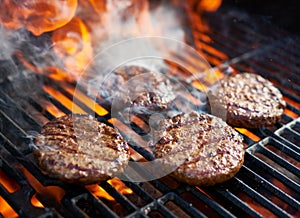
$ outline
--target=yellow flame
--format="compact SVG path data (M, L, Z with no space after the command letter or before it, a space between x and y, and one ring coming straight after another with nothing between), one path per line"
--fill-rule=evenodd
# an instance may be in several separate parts
M13 218L18 217L18 215L13 209L5 200L5 199L0 196L0 214L4 216L4 218Z

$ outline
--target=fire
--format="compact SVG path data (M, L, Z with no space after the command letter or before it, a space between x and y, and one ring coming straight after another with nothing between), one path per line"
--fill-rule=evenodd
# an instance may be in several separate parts
M87 113L80 107L72 102L72 100L71 100L55 89L49 86L45 86L43 87L46 92L52 96L61 103L68 109L74 113L85 114Z
M26 168L22 167L21 169L26 177L31 186L34 188L37 194L43 196L43 197L55 202L60 203L62 199L65 194L65 190L57 186L44 186L29 172ZM35 206L43 205L35 198L36 198L34 195L31 200L31 203Z
M190 9L188 9L188 14L190 21L191 25L192 25L194 30L195 30L193 34L207 42L211 42L213 40L207 35L201 33L209 32L209 25L205 23L202 16L201 15L205 12L211 12L215 11L221 6L222 2L222 0L200 0L202 1L194 0L189 0ZM219 62L214 60L214 64ZM199 43L197 39L195 44ZM209 49L214 52L215 52L214 49ZM201 45L200 48L202 48L201 46L205 46L206 45ZM199 45L195 46L199 47ZM193 8L194 10L191 9Z
M40 208L44 208L43 204L38 200L36 194L34 194L31 199L30 201L33 206Z
M93 185L88 185L84 187L96 197L103 198L104 198L110 201L114 201L115 199L104 190L103 188L96 184L91 184Z
M6 175L2 169L0 169L0 183L9 193L13 193L21 188L20 187L20 186L13 180Z
M5 200L5 199L0 196L0 215L1 215L5 218L5 217L10 218L18 217L18 215L13 209Z
M66 114L64 113L58 109L57 108L57 107L50 103L47 103L46 107L45 105L45 110L46 110L55 117L60 117Z
M91 4L93 8L97 13L97 14L101 15L103 12L104 11L106 10L106 5L104 0L89 0L90 5Z
M93 51L91 41L91 37L87 27L79 17L74 17L68 24L58 29L53 32L52 40L54 44L53 48L59 58L63 60L66 71L73 74L77 74L81 73L92 59L93 55Z
M222 2L222 0L201 0L198 5L197 10L198 11L204 10L205 11L216 11L220 6Z
M246 135L251 139L256 142L260 140L260 137L259 137L250 131L244 128L235 128L237 131L244 135Z
M73 95L74 97L78 98L78 100L82 101L87 106L99 115L102 116L108 114L108 111L102 107L90 98L80 91L78 90L74 90L74 88L69 86L65 86L65 90L69 93Z
M107 200L112 201L116 200L103 189L103 188L96 184L92 184L94 185L89 185L85 186L86 189L92 193L95 197L104 198ZM125 185L122 181L117 178L113 178L107 181L111 186L112 186L119 192L122 194L132 194L133 192L132 190Z
M115 177L115 178L108 180L108 183L112 186L119 192L122 194L132 194L133 192L132 190L125 185L122 181Z
M46 32L52 31L63 26L69 22L73 17L76 11L77 7L77 0L67 0L63 1L59 0L38 0L40 1L31 0L19 1L3 0L1 4L1 10L0 20L2 24L8 28L13 29L18 29L24 26L36 36L40 35Z

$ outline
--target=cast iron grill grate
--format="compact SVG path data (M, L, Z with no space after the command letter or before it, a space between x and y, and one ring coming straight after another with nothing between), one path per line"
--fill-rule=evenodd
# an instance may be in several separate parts
M224 10L216 20L227 23L227 31L222 30L222 22L212 23L210 32L202 32L195 27L194 40L195 48L203 53L205 57L220 73L220 78L228 73L228 69L239 72L248 71L260 74L273 82L283 93L288 104L282 122L273 127L250 130L246 129L237 129L244 137L247 145L244 165L238 174L228 182L212 187L200 187L183 184L177 182L169 176L156 180L145 182L136 183L128 181L123 182L125 187L130 189L132 193L122 194L111 184L106 181L98 185L115 200L109 200L103 197L97 197L86 188L65 184L42 174L34 162L30 140L33 131L38 131L44 123L55 118L57 114L70 114L73 100L78 110L97 115L98 119L109 124L110 117L108 104L101 99L95 100L104 110L93 111L87 102L81 98L73 99L75 84L53 81L47 78L41 91L36 94L16 96L10 92L10 81L5 81L0 87L0 118L1 122L0 135L0 172L1 178L7 178L0 185L0 203L6 202L13 211L13 216L28 217L176 217L194 217L219 216L232 217L239 216L252 217L275 216L282 217L299 216L300 182L299 158L300 120L300 103L299 88L300 66L297 61L300 55L299 39L288 36L285 32L262 28L253 29L250 22L246 22L249 18L240 22L228 22L239 14L228 15ZM137 141L131 141L130 145L137 155L147 160L153 159L152 153L140 146ZM132 122L131 126L140 136L147 133L138 123ZM137 173L147 176L148 172L137 165L133 167ZM36 197L44 206L33 203ZM265 36L266 31L272 31L271 35ZM88 97L82 88L82 95ZM62 194L50 194L55 191Z

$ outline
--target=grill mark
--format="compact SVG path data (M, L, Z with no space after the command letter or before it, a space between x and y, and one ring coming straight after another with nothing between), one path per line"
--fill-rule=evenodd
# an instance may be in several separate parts
M34 152L35 159L41 168L50 176L66 182L84 184L98 183L109 178L119 172L122 172L124 168L128 163L130 156L129 147L120 134L114 129L87 116L78 116L66 115L45 125L41 131L41 134L37 136L35 140L36 144ZM72 123L74 117L74 122L79 125L78 132L79 135L76 135L73 125L63 125ZM78 171L86 171L83 173Z
M217 183L223 182L233 177L243 164L244 158L244 147L242 141L242 137L231 127L219 118L206 114L198 114L194 112L190 114L182 114L177 116L172 119L163 120L161 125L167 128L161 132L164 137L156 143L154 152L156 158L162 158L167 170L173 167L178 167L172 174L177 180L194 185L213 185ZM174 124L181 124L179 127ZM177 127L172 129L170 126Z
M237 74L229 76L223 80L218 84L208 93L210 104L212 108L212 112L216 115L224 116L224 113L227 114L226 121L231 125L239 127L254 128L265 126L273 125L280 120L284 110L285 104L286 104L280 91L269 81L258 75L247 73ZM223 112L219 112L223 108L227 110Z

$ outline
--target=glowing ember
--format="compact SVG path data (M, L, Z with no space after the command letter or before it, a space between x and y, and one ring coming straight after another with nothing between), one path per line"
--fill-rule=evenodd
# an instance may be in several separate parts
M0 217L4 216L2 217L7 217L11 218L18 217L18 215L8 203L0 196L0 215L3 215Z
M97 113L98 115L103 116L109 113L108 112L108 111L102 107L90 98L83 93L77 89L75 90L73 87L65 85L65 90L77 98L78 98L79 101L84 102L84 104Z
M77 0L67 0L63 1L59 0L41 0L37 1L33 0L17 0L19 1L3 0L1 4L2 11L0 16L0 20L3 25L9 28L13 29L17 29L24 26L35 35L40 35L45 32L48 32L54 30L63 26L70 21L73 17L77 8Z
M60 204L62 199L65 194L65 190L57 186L43 186L29 171L25 168L21 168L21 169L26 177L31 186L34 188L37 194L42 196L50 200ZM34 201L35 205L39 205L38 200L36 199L38 201L33 200L30 202L33 203L32 201Z
M94 185L89 185L85 186L87 190L89 190L95 197L104 198L110 201L114 201L115 199L104 190L103 188L96 184L92 184ZM122 194L132 194L133 192L130 188L126 187L126 186L123 182L116 178L114 178L107 181L107 182L112 186L119 192Z
M34 194L31 199L32 200L30 200L32 205L39 208L44 208L43 204L37 199L36 194Z
M292 111L287 109L285 109L284 112L285 114L293 118L298 118L298 115Z
M10 193L12 193L20 189L20 186L13 180L6 175L2 169L0 169L0 184Z
M193 35L197 36L207 42L211 42L212 41L210 37L207 35L201 33L205 32L209 32L209 27L202 18L201 15L205 12L211 12L215 11L221 6L222 0L200 0L202 1L194 0L189 0L190 8L195 8L195 11L189 9L188 12L189 19L191 20L191 24L196 31L197 32Z
M222 2L222 0L201 0L198 5L198 11L204 10L205 11L216 11L220 6Z
M88 113L81 108L77 105L72 102L72 100L71 100L55 89L49 86L45 86L43 87L45 91L61 103L68 109L74 113L84 114Z
M256 142L260 140L260 137L259 137L250 131L244 128L235 128L236 130L242 134L247 136L251 139Z
M108 180L108 183L112 186L119 192L122 194L132 194L133 192L132 190L125 185L122 181L117 178L113 178L113 179Z
M92 193L95 197L104 198L110 201L116 200L113 197L107 193L103 188L96 184L92 184L94 185L89 185L85 186L86 189Z
M93 56L93 51L91 43L91 38L88 30L86 26L79 17L74 17L68 24L61 28L54 31L52 38L54 45L53 49L56 53L58 57L62 59L64 63L66 71L70 73L81 73L87 65L91 60Z
M57 107L52 104L48 104L45 106L45 110L46 110L55 117L60 117L66 114L57 109Z

